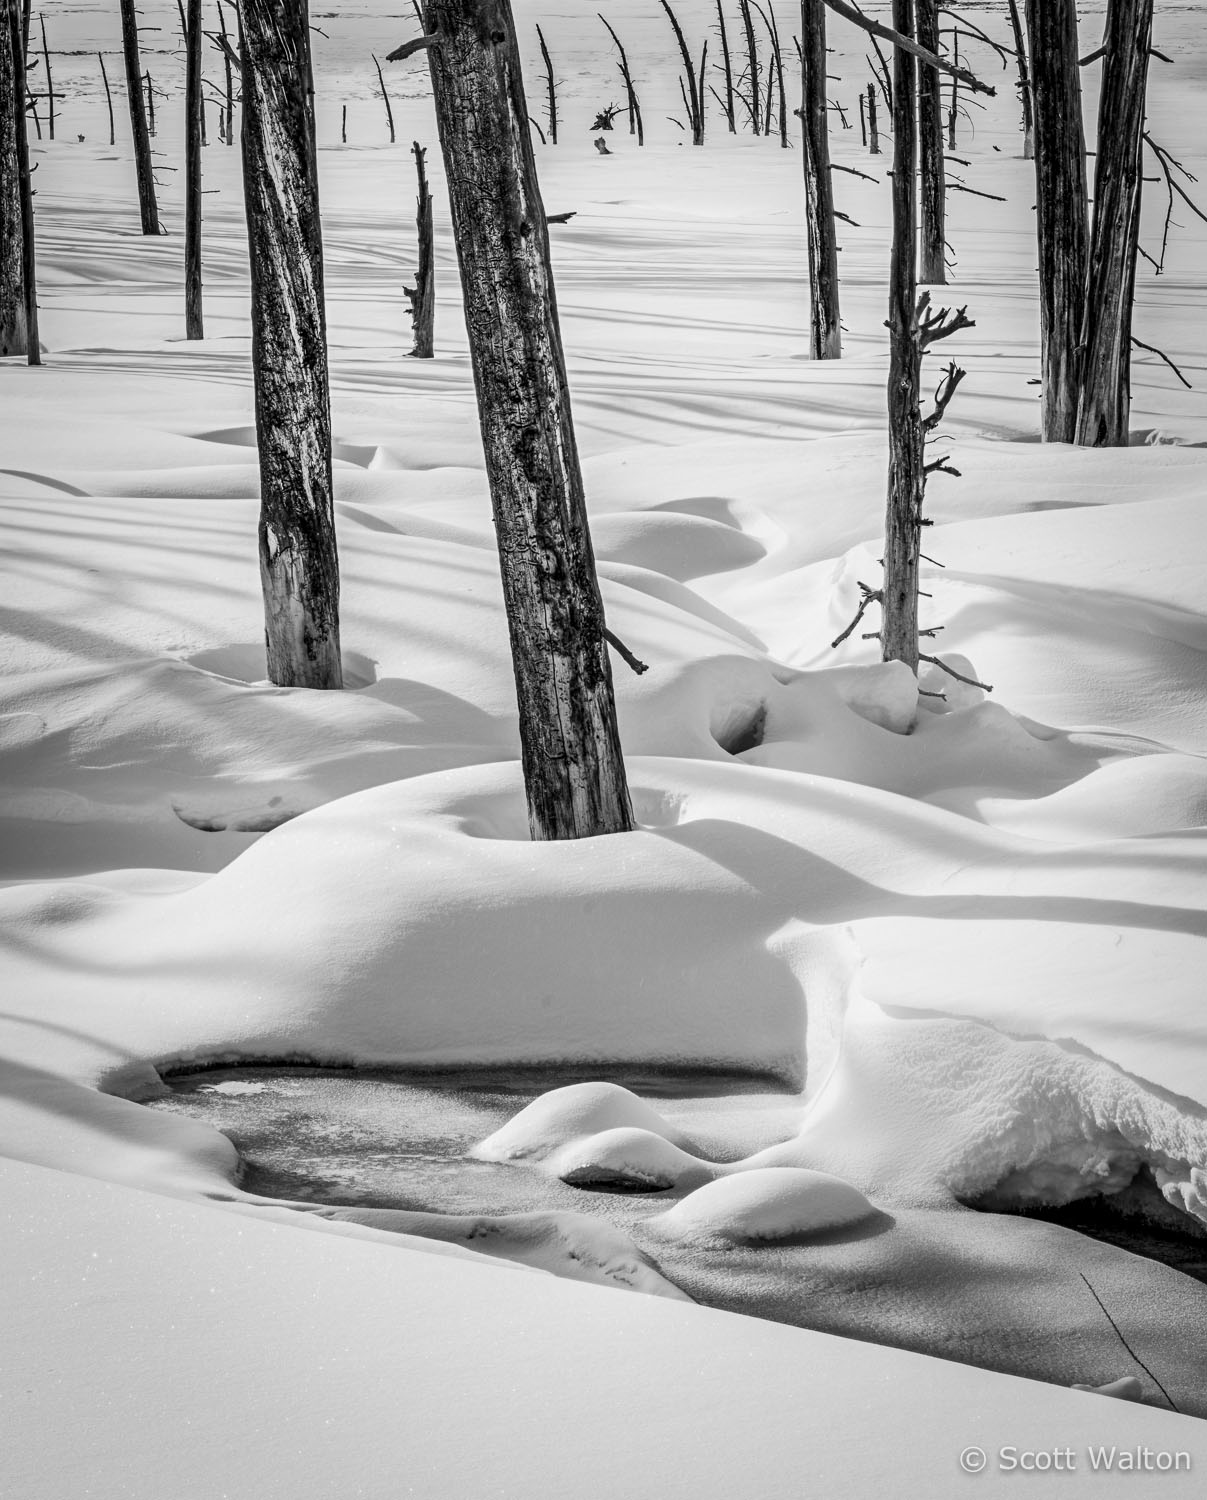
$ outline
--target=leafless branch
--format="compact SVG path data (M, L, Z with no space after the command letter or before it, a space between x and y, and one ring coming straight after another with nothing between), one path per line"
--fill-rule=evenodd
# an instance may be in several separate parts
M635 674L640 675L649 670L648 665L638 659L610 629L605 628L604 635L606 640Z
M1155 355L1165 362L1188 390L1194 388L1171 358L1158 348L1147 344L1132 335L1131 343L1137 347Z
M995 95L995 89L979 80L971 72L945 60L929 50L920 46L910 38L866 16L859 9L857 3L851 4L846 0L825 0L826 5L837 14L864 30L875 39L879 37L914 55L933 68L957 78L972 90L990 95Z
M844 631L831 642L831 649L835 648L851 635L861 621L868 607L874 602L882 602L884 593L880 590L874 590L865 584L857 581L861 594L861 600L855 615Z
M943 672L957 680L971 686L980 688L987 692L993 692L993 687L988 684L972 678L958 672L936 656L919 653L919 660L925 661L940 668Z

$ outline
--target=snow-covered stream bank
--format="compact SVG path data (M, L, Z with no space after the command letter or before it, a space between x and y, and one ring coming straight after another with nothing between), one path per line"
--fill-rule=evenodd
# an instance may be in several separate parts
M604 158L585 127L618 88L606 32L565 2L516 6L532 57L539 18L566 83L564 142L537 152L547 206L577 215L553 231L559 300L608 621L651 671L616 676L639 833L567 846L526 841L506 631L439 165L437 359L411 362L402 284L412 269L411 138L435 142L422 68L389 74L400 138L389 147L372 65L410 26L360 0L319 21L316 46L348 692L307 695L263 683L245 258L236 150L206 150L206 341L183 343L179 174L162 173L167 237L139 237L126 146L110 148L94 50L116 46L116 9L46 8L63 104L59 139L36 147L45 367L0 367L4 670L0 677L0 1270L11 1434L2 1488L23 1500L138 1499L168 1482L182 1500L501 1495L702 1500L745 1493L941 1497L1025 1482L1030 1495L1198 1494L1207 1428L1159 1407L1201 1412L1207 1383L1207 1289L1188 1276L1056 1225L959 1207L986 1195L1066 1197L1152 1180L1191 1233L1207 1213L1207 860L1207 360L1207 227L1187 214L1161 278L1141 267L1136 333L1174 357L1196 388L1137 355L1132 447L1105 453L1039 445L1032 179L1008 85L959 139L970 182L1005 199L952 198L952 295L977 321L949 350L969 372L943 426L958 478L933 481L926 608L947 655L995 686L925 700L857 634L832 651L881 555L888 183L853 131L834 130L836 158L881 180L842 177L845 358L813 365L807 347L799 151L719 132L696 152L674 130L674 37L653 0L609 5L646 91L648 146L617 132ZM212 1124L148 1107L162 1072L266 1060L349 1068L509 1067L625 1081L666 1070L756 1071L781 1091L741 1106L665 1100L602 1124L554 1104L510 1128L498 1109L474 1133L524 1214L574 1213L559 1171L645 1168L675 1179L659 1196L588 1194L608 1220L512 1222L478 1255L465 1222L400 1219L323 1179L307 1213L267 1202ZM1207 39L1197 5L1159 8L1149 126L1206 181ZM1090 1467L1096 1445L1191 1453L1194 1463L1147 1480ZM867 80L860 38L833 23L835 91L845 104ZM840 1178L872 1213L792 1239L812 1205L856 1202L807 1174ZM148 65L168 91L178 88L172 32L148 33ZM1078 1455L1071 1469L1005 1472L1007 1448ZM1059 1388L1138 1379L1144 1405ZM178 100L161 110L162 165L178 162ZM676 7L698 42L712 6ZM969 1478L959 1456L979 1444L991 1472ZM976 9L1004 37L1004 11Z

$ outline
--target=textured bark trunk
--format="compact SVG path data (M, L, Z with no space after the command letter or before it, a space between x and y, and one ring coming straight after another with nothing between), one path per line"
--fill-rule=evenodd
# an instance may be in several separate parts
M434 321L435 299L432 199L425 170L425 151L417 141L413 145L418 181L417 222L418 260L415 289L405 289L409 301L413 325L412 358L434 358Z
M252 350L261 487L259 542L269 678L278 685L336 689L342 686L338 612L339 576L333 513L329 391L307 3L303 0L242 0L241 13L242 150L252 289Z
M16 34L20 42L20 12L18 0L0 0L0 356L23 355L27 353L27 339L23 265L23 223L17 131L18 97L15 80L13 32L13 15L16 19Z
M185 225L185 284L186 340L204 339L202 299L202 49L201 0L187 0L185 45L186 55L185 143L186 148Z
M485 455L497 536L518 698L523 765L532 837L543 841L629 830L632 816L617 726L603 611L588 526L552 278L545 213L536 177L515 32L508 0L425 0L424 32L438 36L428 54L460 270Z
M917 229L916 174L916 59L902 48L894 48L892 117L894 136L892 196L893 226L889 299L890 368L888 386L889 464L883 582L881 644L883 660L903 660L916 673L918 665L918 581L924 478L924 436L920 411L921 351L917 322L916 235ZM904 35L913 37L913 0L893 0L893 27Z
M808 253L811 291L811 332L812 352L814 359L835 359L841 356L841 335L836 236L830 163L826 90L826 25L824 0L802 0L802 109Z
M123 46L128 101L131 120L142 228L143 235L159 235L160 229L150 150L150 140L144 99L135 0L120 0Z
M1094 181L1094 204L1082 339L1082 366L1076 442L1088 446L1126 446L1129 440L1131 327L1141 202L1144 113L1153 10L1152 0L1110 0L1107 14Z
M920 169L921 231L919 250L919 278L924 283L946 285L945 183L943 118L939 70L918 63L918 106ZM917 0L917 42L936 54L939 49L937 0Z
M1080 382L1079 346L1084 313L1088 247L1085 152L1078 67L1077 19L1074 0L1027 0L1026 9L1035 123L1036 202L1039 273L1042 395L1041 435L1044 441L1072 442L1075 436Z
M869 150L870 154L880 154L880 150L875 85L870 83L867 87L867 103L869 138L870 142Z
M41 364L36 290L35 238L32 191L27 132L23 103L27 90L25 63L25 33L16 0L7 0L8 9L6 28L12 66L14 103L13 116L20 214L21 272L25 333L25 352L28 365Z
M748 66L748 108L750 113L753 134L760 135L760 102L757 44L749 0L740 0L740 8L746 37Z
M1034 123L1030 77L1022 25L1017 0L1009 0L1009 9L1014 41L1019 77L1018 87L1022 112L1024 133L1023 156L1026 160L1034 159Z

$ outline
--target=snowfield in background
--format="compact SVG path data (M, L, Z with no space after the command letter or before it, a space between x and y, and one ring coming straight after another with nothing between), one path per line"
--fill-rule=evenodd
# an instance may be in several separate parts
M536 151L547 210L576 216L551 232L564 339L608 624L651 670L613 669L639 832L564 845L528 842L506 625L437 150L437 358L411 362L403 285L413 267L412 138L436 147L422 59L386 71L400 131L390 147L372 64L415 29L359 1L315 20L347 692L321 695L265 683L256 545L257 485L237 149L206 150L206 341L183 343L180 61L169 6L146 7L145 63L166 92L157 139L167 237L140 237L122 109L112 150L94 52L118 49L116 7L47 9L61 108L57 141L35 143L44 368L0 368L3 672L0 676L0 1264L11 1432L1 1489L24 1500L137 1497L513 1496L956 1495L998 1484L998 1449L1077 1451L1075 1472L1029 1477L1028 1494L1103 1495L1117 1481L1089 1471L1091 1443L1207 1455L1207 1428L1167 1412L1151 1377L1130 1405L984 1370L1009 1301L1059 1321L1082 1246L1182 1410L1207 1416L1207 1287L1066 1231L967 1212L1124 1187L1143 1167L1188 1228L1207 1224L1207 275L1207 226L1185 214L1161 277L1140 265L1136 327L1193 381L1136 352L1130 449L1039 446L1032 166L1021 159L1012 81L984 47L968 54L999 93L959 129L964 181L1007 201L952 194L953 303L977 321L943 350L969 370L941 431L959 477L931 481L923 623L943 627L934 650L992 692L885 664L859 632L832 649L878 571L884 504L888 158L866 155L854 111L868 72L858 34L832 18L835 159L878 179L839 175L844 360L809 361L800 146L727 135L718 109L700 151L676 127L674 36L654 0L609 3L644 101L646 148L618 127L601 157L586 126L623 89L594 7L520 0L515 9L530 62L540 19L563 84L563 143ZM800 1091L799 1106L721 1161L664 1112L609 1083L550 1092L477 1148L481 1158L572 1181L608 1171L676 1190L656 1226L667 1265L594 1219L530 1214L473 1254L470 1235L385 1209L296 1211L241 1191L236 1148L207 1125L141 1107L169 1067L243 1058L362 1064L584 1063L752 1069ZM865 1343L693 1306L668 1269L673 1246L754 1245L866 1225L879 1215L885 1284L929 1309L895 1319L857 1262L814 1328L863 1315ZM1192 169L1206 176L1207 46L1202 6L1158 7L1148 125ZM1087 1385L1144 1373L1104 1325L1082 1346L1069 1328ZM713 7L676 6L697 51ZM989 1474L969 1480L959 1455L987 1449ZM1005 7L984 5L976 19L1005 40ZM1100 14L1083 7L1083 41L1096 46ZM1181 1468L1160 1493L1195 1493Z

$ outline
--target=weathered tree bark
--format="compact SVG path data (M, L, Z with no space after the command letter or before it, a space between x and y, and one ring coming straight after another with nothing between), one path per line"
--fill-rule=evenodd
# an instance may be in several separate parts
M1085 149L1081 109L1075 0L1027 0L1026 11L1035 120L1036 205L1039 270L1042 396L1041 434L1044 441L1074 442L1080 386L1079 348L1084 314L1088 251Z
M916 103L917 63L913 56L897 46L893 61L893 124L892 237L889 304L890 364L888 388L889 469L886 513L881 636L882 660L902 660L916 673L918 665L918 577L925 475L924 436L921 417L921 349L917 321L916 233L917 229L916 175ZM911 37L914 25L913 0L893 0L893 27Z
M1076 443L1088 446L1126 446L1129 440L1131 327L1141 203L1144 112L1153 10L1152 0L1110 0L1107 11L1094 182L1094 205L1082 337L1082 361Z
M947 279L946 260L944 134L939 72L930 66L918 64L918 117L920 168L921 231L919 247L919 280L924 283L944 285ZM924 48L937 53L939 45L937 0L917 0L917 40Z
M35 232L31 178L25 111L21 104L27 93L25 62L25 35L16 0L7 0L7 39L11 58L14 104L13 116L21 230L21 281L23 300L26 360L29 365L41 365L36 286Z
M802 0L802 109L808 253L810 273L812 354L815 359L838 359L841 354L841 334L836 237L830 161L826 88L826 24L824 0Z
M185 187L185 284L186 340L204 339L202 292L202 49L201 0L188 0L185 16L186 83L185 106L186 182Z
M875 85L870 82L867 87L867 103L869 138L869 154L880 154L880 150Z
M1024 132L1023 157L1027 160L1034 159L1034 123L1031 82L1023 31L1017 0L1008 0L1019 76L1018 88L1022 112Z
M757 45L749 0L740 0L740 9L746 37L748 62L747 71L747 102L753 133L760 135L759 76Z
M339 575L333 512L332 462L321 226L319 211L307 0L241 0L242 151L252 290L252 350L261 488L259 551L265 614L268 675L275 685L334 689L342 686L338 609Z
M409 301L413 327L412 358L434 358L434 319L435 301L432 199L425 170L425 148L415 141L413 147L418 182L417 221L418 262L415 288L403 288Z
M630 830L632 815L617 725L602 603L595 569L569 398L543 205L536 176L515 30L509 0L425 0L422 27L437 38L428 53L460 271L516 680L523 764L531 833L539 841Z
M21 46L19 0L0 0L0 356L24 355L27 351L26 313L23 268L23 222L20 166L17 139L18 114L23 114L24 95L17 92L14 61L15 51L10 10L16 18L18 45Z
M160 229L150 149L150 140L144 99L135 0L120 0L124 58L128 101L131 120L142 228L143 235L159 235Z

